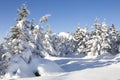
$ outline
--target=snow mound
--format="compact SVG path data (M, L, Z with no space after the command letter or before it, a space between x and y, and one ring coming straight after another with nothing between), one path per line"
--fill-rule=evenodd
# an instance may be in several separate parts
M3 78L4 79L11 79L24 78L28 77L43 76L54 76L58 74L59 75L65 71L58 65L54 62L49 60L38 57L33 56L31 57L31 61L30 63L26 63L26 62L21 56L15 55L17 56L14 56L12 60L11 60L9 64L11 65L9 66L7 72Z
M46 76L53 75L56 74L54 75L61 73L65 71L61 68L59 68L61 67L54 62L46 59L40 58L42 59L40 59L36 57L33 57L31 62L30 65L31 68L33 72L37 72L42 76Z
M8 67L8 70L6 74L5 75L5 79L10 79L14 78L14 79L18 78L27 77L34 77L35 76L31 69L29 67L27 63L25 63L25 61L19 56L15 56L9 64L11 65Z

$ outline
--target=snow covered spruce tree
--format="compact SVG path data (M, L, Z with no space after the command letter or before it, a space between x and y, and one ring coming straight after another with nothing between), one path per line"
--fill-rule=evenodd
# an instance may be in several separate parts
M89 40L87 42L87 49L88 55L92 55L95 56L100 55L106 53L110 53L111 48L111 44L110 46L111 42L109 36L107 24L106 25L105 19L102 24L100 24L98 23L98 19L96 19L94 25L93 25L95 29L95 30L91 32Z
M52 36L52 32L48 23L48 19L50 15L51 16L50 14L47 14L43 16L42 17L40 20L41 26L42 24L46 24L45 27L46 25L46 30L43 34L42 40L42 44L44 49L47 53L49 55L55 56L56 52L53 47L53 43L52 40L53 42Z
M33 34L35 41L34 45L34 49L33 53L35 53L35 54L40 56L41 57L45 57L47 54L46 49L45 51L43 43L44 39L44 35L43 28L41 26L37 25L34 27Z
M19 16L17 20L16 19L16 24L11 28L11 32L9 36L6 37L3 43L4 43L3 47L4 47L5 52L2 56L3 63L4 62L6 61L8 65L7 69L6 67L7 71L5 72L5 76L6 75L10 77L14 75L18 75L17 72L18 68L20 72L21 68L21 64L22 65L21 63L23 62L23 66L25 64L29 64L31 60L32 52L33 51L32 48L31 44L34 44L34 39L32 35L31 34L31 28L33 27L30 20L29 22L26 18L29 13L29 12L26 7L24 3L21 8L21 10L17 10L18 16ZM12 68L12 66L16 66L14 65L19 65L17 66Z
M98 55L100 51L100 41L101 39L99 33L100 35L100 31L99 27L100 29L100 24L98 23L98 19L96 19L95 21L94 28L95 26L95 30L90 33L90 37L88 41L86 42L87 48L86 46L86 51L88 55L94 55L92 56L97 55Z
M105 20L102 22L100 29L101 31L100 37L101 35L101 47L100 54L109 53L110 53L111 47L110 43L111 45L109 34L108 27Z
M120 53L120 30L118 30L117 32L116 30L117 37L117 41L116 42L118 50L118 53Z
M43 42L44 46L44 47L48 54L53 56L56 55L56 52L54 48L53 47L53 43L52 32L49 26L50 25L47 25L46 30L44 37L44 44Z
M111 50L110 48L109 52L114 55L119 53L120 40L119 35L120 34L118 30L117 32L113 23L108 29L110 42Z
M83 53L84 54L85 53L86 55L86 41L88 40L89 36L89 34L87 28L80 28L80 25L78 25L77 29L73 36L74 42L74 46L73 44L74 50L73 52L79 53Z
M73 38L71 34L69 33L63 32L59 32L61 33L55 34L53 36L53 48L55 49L56 53L55 57L56 56L66 56L68 54L73 53L73 49L72 44L73 46L72 42L73 44Z
M26 18L29 13L29 12L26 7L24 3L22 7L20 11L19 9L17 12L19 16L18 20L17 18L17 23L11 30L11 43L10 41L11 44L12 54L21 54L21 58L22 56L23 58L26 62L29 62L30 58L30 57L32 54L31 49L29 43L34 43L33 36L31 34L31 22L26 19Z

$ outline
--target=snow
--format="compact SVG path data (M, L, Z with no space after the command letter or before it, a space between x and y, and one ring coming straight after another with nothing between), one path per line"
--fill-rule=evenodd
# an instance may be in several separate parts
M71 79L80 80L116 80L120 79L120 68L115 66L120 66L120 64L114 64L114 65L102 67L98 68L100 67L96 68L92 68L94 69L90 68L80 71L72 72L67 76L66 75L67 79L65 80L73 80Z
M43 18L40 19L40 23L42 23L47 22L48 18L48 17L52 16L49 14L47 14L41 17Z
M7 61L8 60L11 58L11 54L8 52L2 55L3 60L5 57Z
M55 63L49 60L41 58L41 59L37 57L33 57L31 62L30 65L31 68L33 72L39 71L37 72L42 76L48 76L54 74L61 73L65 71L61 68L59 67L61 66L59 66Z
M61 32L57 35L60 37L62 37L68 39L72 39L72 35L71 35L68 33L64 32Z
M120 38L120 31L116 30L114 24L111 25L113 26L107 26L106 22L104 20L102 24L98 24L98 20L97 18L94 24L95 29L89 32L86 28L80 28L79 24L77 30L73 33L61 32L57 34L53 33L52 32L50 28L49 29L48 19L50 15L48 14L44 16L40 19L40 24L38 25L34 24L33 20L31 21L27 19L27 14L28 16L29 12L25 6L24 4L21 9L17 11L17 12L19 16L17 20L16 19L16 23L11 30L10 35L7 36L4 41L0 45L0 78L4 79L30 80L74 80L120 80ZM46 31L40 26L45 25L42 27L47 27ZM58 57L53 57L53 56L57 56ZM35 77L38 76L40 77Z
M18 56L14 56L14 57L10 63L9 62L10 65L8 70L6 74L5 75L5 79L9 79L23 77L34 77L35 76L33 72L31 70L27 64L26 62L25 64L25 62L22 58Z
M31 57L31 61L30 64L26 63L23 58L17 55L16 55L9 64L11 65L8 67L8 70L3 79L15 79L29 77L35 77L35 72L38 72L40 76L51 76L55 75L59 74L58 75L64 72L64 70L54 62L46 59L41 58L37 56Z
M64 71L65 69L65 72L59 74L55 74L51 73L51 75L47 75L39 77L28 78L24 78L18 79L16 80L55 80L53 79L62 80L74 80L72 79L77 80L119 80L120 78L120 67L119 67L120 65L119 60L120 62L119 56L116 58L109 56L108 56L103 59L102 60L103 56L105 56L107 55L103 55L101 56L100 56L96 58L91 58L85 57L81 58L71 57L46 57L46 59L48 59L54 62L60 66ZM51 66L50 64L52 63L48 64ZM44 68L45 69L47 70L48 69ZM41 68L40 72L42 70ZM49 69L51 70L50 67ZM50 71L46 71L48 72Z

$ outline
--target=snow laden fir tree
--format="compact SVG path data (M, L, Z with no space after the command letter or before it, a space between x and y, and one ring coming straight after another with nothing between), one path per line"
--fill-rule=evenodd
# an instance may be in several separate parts
M36 66L34 69L31 69L31 64L35 63L34 62L34 60L38 62L47 56L57 56L78 55L82 54L87 56L88 55L95 56L107 53L108 54L115 55L120 53L120 31L115 29L115 25L113 24L110 26L107 25L105 19L101 25L98 21L98 19L96 19L94 25L93 23L94 30L90 31L86 28L81 28L81 26L79 25L77 26L77 30L73 33L62 32L58 33L53 33L51 29L50 30L50 26L48 23L48 17L52 15L48 14L44 16L40 19L40 24L36 25L35 26L34 21L33 19L29 20L27 18L30 12L29 11L25 5L24 3L21 8L17 10L18 16L17 20L16 18L16 23L11 29L8 35L7 35L2 43L0 43L0 74L1 78L6 76L10 78L23 77L32 77L37 75L41 76L45 73L41 73L41 70L38 70ZM42 28L42 24L46 24L43 26ZM46 27L46 30L44 30L44 27ZM58 65L54 64L52 64L56 66Z

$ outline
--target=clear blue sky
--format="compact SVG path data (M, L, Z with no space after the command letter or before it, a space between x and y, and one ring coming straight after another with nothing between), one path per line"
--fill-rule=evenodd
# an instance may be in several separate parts
M49 14L53 15L49 18L49 23L53 32L62 32L60 31L72 32L76 30L76 27L79 22L82 27L88 25L89 29L91 27L96 17L100 18L100 24L104 18L106 19L108 24L110 25L113 23L115 24L118 29L119 29L120 25L120 0L0 0L0 40L1 40L15 23L17 16L16 10L21 7L22 4L25 3L30 11L31 14L30 14L28 18L30 19L33 18L35 19L35 23L39 23L39 18L45 14Z

